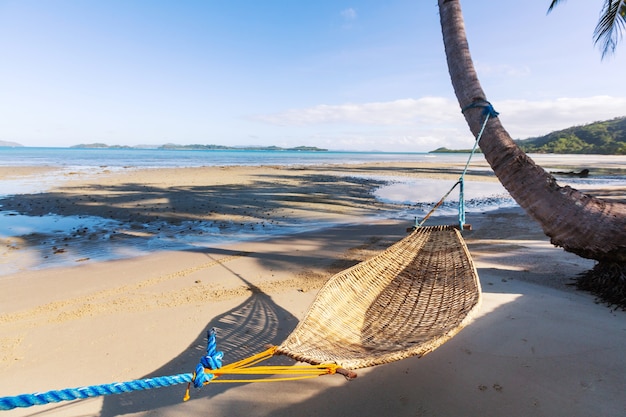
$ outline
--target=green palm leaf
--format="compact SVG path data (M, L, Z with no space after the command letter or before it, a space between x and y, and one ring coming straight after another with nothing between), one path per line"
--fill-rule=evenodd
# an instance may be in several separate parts
M552 0L548 10L548 13L550 13L553 9L561 0Z
M626 31L626 0L605 0L603 8L601 12L600 19L594 31L594 42L596 45L601 44L602 58L608 55L614 53L616 47L622 36L622 32ZM548 14L552 11L554 7L565 0L552 0L548 9Z
M601 13L601 17L594 31L594 40L595 44L601 44L602 59L608 54L613 53L619 40L621 39L622 33L626 28L626 0L607 0Z

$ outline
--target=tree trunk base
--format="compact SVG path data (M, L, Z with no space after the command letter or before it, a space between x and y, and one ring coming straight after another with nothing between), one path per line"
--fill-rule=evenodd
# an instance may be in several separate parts
M603 302L626 311L626 263L606 262L599 262L594 268L578 277L576 284L577 288L581 290L587 291L595 295Z

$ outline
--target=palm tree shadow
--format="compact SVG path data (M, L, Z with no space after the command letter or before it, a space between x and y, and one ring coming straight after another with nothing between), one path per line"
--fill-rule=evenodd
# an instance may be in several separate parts
M202 356L206 354L206 330L214 327L217 331L217 348L224 353L224 363L230 363L251 356L264 350L266 344L279 345L296 326L298 319L286 310L274 303L271 297L230 269L231 273L238 276L252 290L252 295L238 306L214 318L207 323L206 327L182 353L163 366L141 378L147 378L192 372ZM121 415L140 412L182 403L186 385L169 387L105 397L100 415L104 417ZM209 396L214 397L238 385L234 384L211 384L200 390L191 390L191 400ZM283 357L272 358L272 363L290 361Z

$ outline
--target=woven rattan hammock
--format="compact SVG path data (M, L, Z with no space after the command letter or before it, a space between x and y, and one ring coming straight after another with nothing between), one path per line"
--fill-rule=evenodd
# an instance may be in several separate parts
M478 276L470 255L460 232L453 226L417 227L413 232L381 253L333 276L320 291L305 317L291 334L278 348L276 353L287 355L297 360L314 364L334 363L346 369L356 369L385 363L413 356L421 356L435 349L453 336L470 322L481 301L481 291Z

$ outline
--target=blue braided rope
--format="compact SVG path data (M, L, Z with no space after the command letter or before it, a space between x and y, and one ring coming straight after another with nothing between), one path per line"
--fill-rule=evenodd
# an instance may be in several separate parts
M212 370L219 369L222 365L223 352L216 351L216 329L210 329L208 333L207 355L203 356L196 368L196 372L167 376L157 377L131 381L56 390L41 393L23 394L15 396L0 397L0 410L9 410L19 407L28 407L64 401L69 401L107 395L124 393L164 387L193 382L195 387L200 387L210 382L215 376L205 372L205 368Z
M214 327L207 332L208 343L207 344L207 354L200 359L200 361L196 367L195 374L193 381L195 388L200 388L204 385L208 384L214 377L214 375L206 372L206 369L215 370L222 367L223 352L217 351L216 340L216 332Z
M10 410L19 407L30 407L36 405L41 405L60 402L114 394L120 394L128 392L152 389L176 385L191 382L193 378L193 373L187 373L171 376L159 377L123 382L57 390L40 393L24 394L14 396L0 397L0 410Z
M465 224L465 211L464 188L464 179L462 176L459 180L459 198L458 217L459 229L462 231Z
M486 100L481 99L473 102L469 104L462 108L462 113L465 113L466 110L473 108L483 108L483 116L496 117L500 114L494 109L494 108L490 102Z
M491 103L485 100L478 100L480 101L475 101L466 106L462 110L463 114L467 109L482 107L483 111L484 120L483 122L463 171L459 179L460 188L459 193L459 209L458 218L460 230L463 230L463 226L465 225L465 212L464 189L464 177L467 171L472 158L475 153L488 121L492 117L498 117L499 113L494 109Z
M421 227L430 216L444 201L454 189L459 184L459 196L458 217L459 227L462 231L465 224L465 210L464 187L464 178L468 170L471 161L476 151L487 124L490 117L498 117L499 113L494 109L490 102L483 100L477 100L462 108L463 113L467 110L473 108L483 108L483 113L484 119L482 125L461 175L459 179L422 220L419 224L416 217L415 222L415 227Z

